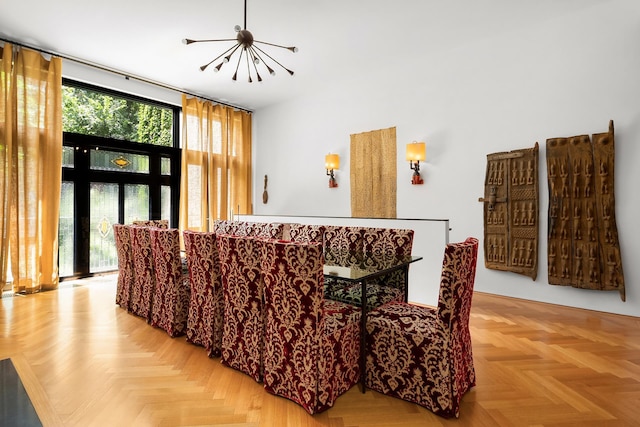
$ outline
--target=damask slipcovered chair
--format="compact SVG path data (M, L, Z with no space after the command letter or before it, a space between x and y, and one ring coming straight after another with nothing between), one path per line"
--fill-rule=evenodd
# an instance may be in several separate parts
M244 236L234 236L219 234L216 238L218 246L223 293L224 320L222 340L221 363L247 374L259 382L262 381L263 323L263 286L261 274L261 245L262 241L254 237Z
M134 285L134 279L133 258L129 226L121 224L114 224L113 228L118 259L118 272L116 298L116 304L129 311L131 309L132 289Z
M324 236L324 250L325 262L327 265L348 266L346 267L357 266L361 264L364 252L363 227L351 226L326 226ZM343 294L354 284L338 279L331 278L325 281L325 295L329 298L338 300L342 300Z
M150 228L146 226L139 226L135 225L130 227L135 277L132 294L132 313L144 318L150 323L156 283L155 273L153 265L153 258L150 232Z
M469 318L476 270L478 239L468 238L465 242L446 245L445 250L437 309L398 302L386 304L368 313L367 321L366 358L366 380L367 386L382 393L421 405L444 417L459 417L461 397L476 383L472 352L472 344L469 329Z
M283 239L284 224L280 223L251 223L251 231L249 235L261 238L272 239L276 239L280 240Z
M297 242L314 243L319 243L323 245L324 241L325 225L314 225L306 224L292 223L289 227L289 236L291 241Z
M132 221L132 225L137 225L150 227L154 227L166 229L168 228L169 224L168 220L164 219L165 220L138 220Z
M240 222L231 220L214 220L214 233L219 234L236 235L238 230L240 226Z
M222 340L223 310L223 298L218 251L215 232L199 232L184 230L183 235L191 289L186 335L189 342L203 347L207 350L209 357L220 356Z
M156 278L156 285L152 311L152 326L158 327L164 330L172 337L183 335L186 331L190 294L188 274L184 274L180 254L179 231L175 229L152 228L150 229L154 267Z
M414 231L409 229L402 229L367 227L361 227L363 243L362 254L359 266L364 269L371 267L377 269L389 268L395 265L398 258L411 256ZM375 279L367 283L367 307L373 308L392 301L407 301L405 271L397 270ZM334 287L331 294L333 298L353 304L361 305L362 299L362 288L359 283L345 286Z
M360 351L360 311L354 306L331 300L325 300L323 289L323 256L321 243L305 243L266 241L264 245L263 263L265 318L264 386L268 392L287 398L299 404L311 415L332 407L336 399L358 381L360 373L359 363Z

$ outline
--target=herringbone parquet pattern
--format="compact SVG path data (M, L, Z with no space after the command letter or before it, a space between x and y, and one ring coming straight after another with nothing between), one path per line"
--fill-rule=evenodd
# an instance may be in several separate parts
M592 312L481 294L474 295L471 325L478 385L463 398L460 420L444 420L418 406L369 391L363 395L356 386L337 400L335 407L321 414L310 416L294 403L268 394L249 377L221 365L218 359L209 359L203 349L186 343L184 338L171 339L165 332L153 328L140 319L115 306L115 277L106 276L48 292L2 299L0 306L0 358L12 357L44 426L168 426L191 425L228 426L333 426L337 427L446 426L633 426L639 424L640 404L640 319Z

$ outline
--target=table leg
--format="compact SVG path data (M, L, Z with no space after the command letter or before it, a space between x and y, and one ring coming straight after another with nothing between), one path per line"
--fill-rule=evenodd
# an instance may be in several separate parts
M366 392L366 338L367 332L366 328L367 308L367 303L366 280L361 283L361 323L360 346L360 361L361 379L360 377L361 385L361 390L363 394Z

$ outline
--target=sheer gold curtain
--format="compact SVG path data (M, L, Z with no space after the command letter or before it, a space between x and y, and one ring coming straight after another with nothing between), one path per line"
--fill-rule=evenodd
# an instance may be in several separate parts
M232 213L252 214L251 171L252 158L251 137L251 117L249 113L183 95L182 101L183 121L181 185L180 202L180 228L201 231L208 231L212 229L213 219L229 219Z
M397 167L396 140L396 127L389 128L351 135L350 158L351 203L352 217L389 218L396 218Z
M16 48L6 42L2 51L0 83L2 92L0 98L0 147L3 172L0 183L2 210L0 214L0 223L2 230L0 279L5 283L7 279L7 267L9 261L13 285L13 291L31 293L41 290L54 289L58 286L58 225L61 179L62 144L62 93L61 58L46 60L40 53L24 48Z

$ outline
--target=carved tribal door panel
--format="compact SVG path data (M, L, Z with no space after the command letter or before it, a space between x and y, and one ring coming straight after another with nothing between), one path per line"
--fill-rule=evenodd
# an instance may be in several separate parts
M486 268L513 272L529 276L535 281L537 274L538 244L538 193L538 143L532 148L491 154L487 155L487 165L485 181L485 197L479 200L484 203L484 251Z
M610 121L608 133L594 134L591 141L588 135L547 139L547 160L549 195L548 228L548 278L550 284L598 290L618 290L625 301L624 281L615 215L614 178L614 138L613 121Z

